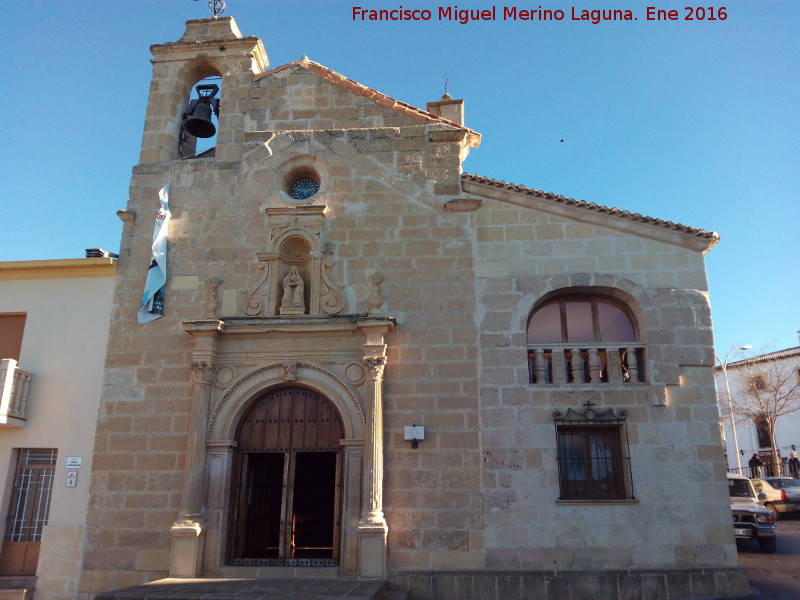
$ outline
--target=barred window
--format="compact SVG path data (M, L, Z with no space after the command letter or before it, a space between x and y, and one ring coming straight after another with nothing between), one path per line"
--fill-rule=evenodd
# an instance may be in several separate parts
M763 391L767 389L767 382L765 376L762 374L757 374L755 375L748 375L746 381L748 390L752 392L756 392Z
M10 504L5 537L5 542L40 542L44 526L47 525L57 453L56 449L20 449L13 493Z
M596 383L619 382L624 383L645 381L644 364L644 345L640 342L635 319L625 305L613 299L598 295L566 295L550 300L535 309L529 318L527 334L530 375L530 381L535 384L558 383Z
M559 410L554 413L557 442L557 455L560 491L559 500L617 500L633 498L630 470L630 462L625 424L626 415L624 411L617 416L610 408L599 413L592 408L593 403L587 402L585 411L579 412L569 409L564 416Z

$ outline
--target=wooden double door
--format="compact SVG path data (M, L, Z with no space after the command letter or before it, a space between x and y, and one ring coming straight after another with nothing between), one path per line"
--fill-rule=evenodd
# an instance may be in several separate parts
M298 387L275 390L256 401L243 418L238 429L232 504L231 540L229 556L231 564L293 564L294 559L318 559L330 561L338 559L341 518L341 441L343 432L340 415L328 400L314 391Z

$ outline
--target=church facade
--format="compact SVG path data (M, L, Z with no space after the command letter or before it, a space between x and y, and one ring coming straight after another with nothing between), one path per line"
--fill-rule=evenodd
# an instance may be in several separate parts
M479 597L516 597L524 590L582 590L601 598L733 596L748 591L732 534L714 390L712 332L703 254L718 241L713 233L465 173L461 165L481 136L464 125L462 101L444 98L422 110L389 97L307 59L270 69L261 40L242 35L231 17L190 21L179 41L153 46L153 75L139 164L134 168L124 225L94 454L81 591L83 596L166 577L375 577L419 600ZM142 324L136 321L152 253L154 221L160 194L168 198L167 271L162 317ZM216 77L220 101L214 150L197 154L185 118L192 88L207 77Z

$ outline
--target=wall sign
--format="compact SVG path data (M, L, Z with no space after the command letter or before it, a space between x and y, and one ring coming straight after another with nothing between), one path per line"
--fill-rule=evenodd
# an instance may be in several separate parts
M66 459L66 469L82 469L82 456L68 456Z

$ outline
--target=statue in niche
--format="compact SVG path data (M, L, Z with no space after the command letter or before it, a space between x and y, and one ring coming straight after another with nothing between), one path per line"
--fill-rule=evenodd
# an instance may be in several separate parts
M280 314L305 314L304 287L304 282L296 266L292 266L289 272L283 280L283 296L280 308Z

